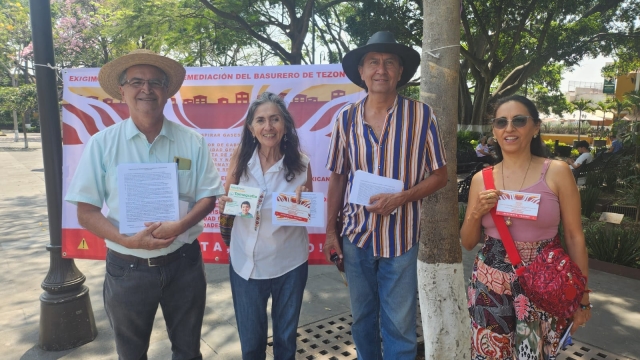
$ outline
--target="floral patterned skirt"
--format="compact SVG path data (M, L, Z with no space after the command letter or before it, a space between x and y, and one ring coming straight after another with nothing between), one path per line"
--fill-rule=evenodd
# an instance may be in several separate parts
M472 360L510 359L525 360L554 360L557 356L559 340L568 323L567 319L559 319L536 307L524 294L507 256L501 240L486 236L484 245L476 257L470 282L467 292L472 331ZM516 242L516 246L524 263L529 264L542 249L553 239L536 242Z

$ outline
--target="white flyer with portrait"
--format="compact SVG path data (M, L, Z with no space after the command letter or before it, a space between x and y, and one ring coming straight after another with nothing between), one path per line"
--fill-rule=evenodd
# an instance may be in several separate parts
M227 196L233 200L228 202L226 202L223 214L238 216L244 218L255 218L258 203L262 190L258 188L232 184L230 188Z
M297 226L301 226L324 227L324 194L317 192L301 192L301 202L297 204L296 194L293 192L286 192L278 193L274 192L272 200L273 207L272 214L272 222L274 225Z
M498 200L496 211L497 215L530 220L536 220L538 213L541 196L540 194L530 193L516 191L500 190L501 194Z

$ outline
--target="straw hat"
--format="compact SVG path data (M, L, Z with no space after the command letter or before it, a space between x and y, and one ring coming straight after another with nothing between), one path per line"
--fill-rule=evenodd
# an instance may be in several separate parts
M121 100L119 78L123 71L135 65L151 65L162 69L169 79L168 88L168 94L170 98L177 93L181 86L184 80L186 72L185 68L179 63L167 57L159 55L149 50L142 49L132 50L129 54L120 57L104 65L101 69L98 76L100 85L109 95L116 99Z
M371 36L366 45L355 49L349 52L343 57L342 64L343 69L348 78L355 84L366 89L359 72L358 68L361 58L370 52L387 53L398 55L402 59L403 65L403 69L401 77L397 85L398 88L406 84L415 74L420 64L420 54L411 47L398 43L391 32L385 31L380 31Z

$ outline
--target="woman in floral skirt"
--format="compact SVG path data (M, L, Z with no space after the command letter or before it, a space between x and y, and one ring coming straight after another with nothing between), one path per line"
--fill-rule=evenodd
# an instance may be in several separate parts
M468 291L468 304L471 318L472 336L472 360L516 359L554 360L559 350L561 336L573 320L572 334L579 326L585 326L591 315L588 291L582 297L580 308L573 314L572 319L557 318L542 310L532 303L523 292L491 216L489 212L497 203L501 190L519 191L540 194L540 202L536 220L506 217L505 220L523 262L528 265L544 247L551 242L558 241L558 224L562 221L568 255L580 268L584 275L588 276L588 258L581 223L579 193L570 169L564 162L545 159L545 147L539 136L540 120L537 109L531 101L521 96L512 96L503 99L496 105L492 122L498 160L492 171L496 189L486 190L481 172L475 175L471 183L468 209L461 231L462 245L468 250L473 250L483 236L484 244L476 258Z

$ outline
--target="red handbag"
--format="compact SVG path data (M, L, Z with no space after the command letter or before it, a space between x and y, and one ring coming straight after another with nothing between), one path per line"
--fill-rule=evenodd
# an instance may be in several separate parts
M557 237L543 248L528 266L523 263L503 217L496 214L496 207L492 207L491 214L510 261L518 278L521 287L531 302L541 309L559 318L570 318L580 306L580 302L585 291L587 279L582 273L580 269L563 249ZM491 166L483 170L483 178L486 189L495 189Z

